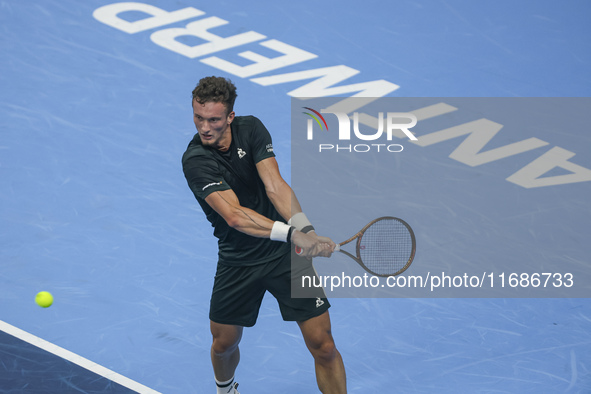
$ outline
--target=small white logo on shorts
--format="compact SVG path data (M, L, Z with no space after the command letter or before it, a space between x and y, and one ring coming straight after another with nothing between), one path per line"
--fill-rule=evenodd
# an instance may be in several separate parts
M323 305L324 305L324 301L319 297L317 297L316 302L316 308L318 308Z

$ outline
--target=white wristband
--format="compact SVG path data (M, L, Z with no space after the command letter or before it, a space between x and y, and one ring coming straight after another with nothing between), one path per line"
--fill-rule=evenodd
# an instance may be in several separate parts
M287 242L288 237L292 228L292 227L287 224L277 221L275 221L273 226L271 230L270 239L276 241Z
M288 222L289 225L293 226L298 230L300 230L307 226L311 226L311 223L303 212L299 212L292 216Z

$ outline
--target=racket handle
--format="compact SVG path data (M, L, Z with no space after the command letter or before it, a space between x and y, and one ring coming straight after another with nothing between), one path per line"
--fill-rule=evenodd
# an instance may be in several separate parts
M334 250L335 252L340 251L340 245L338 244L336 244Z

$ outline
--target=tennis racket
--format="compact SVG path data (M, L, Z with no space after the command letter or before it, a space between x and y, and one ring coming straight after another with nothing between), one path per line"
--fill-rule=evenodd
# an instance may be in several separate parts
M393 217L380 217L370 222L350 238L336 245L335 250L349 256L368 272L374 275L383 277L399 275L410 266L414 258L416 250L416 240L413 230L404 220ZM341 247L354 241L356 239L355 255L345 251ZM296 247L296 253L300 254L302 250Z

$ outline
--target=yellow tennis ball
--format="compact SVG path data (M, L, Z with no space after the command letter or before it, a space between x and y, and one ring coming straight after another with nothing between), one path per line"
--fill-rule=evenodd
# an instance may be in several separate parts
M42 291L37 294L35 298L35 302L40 306L44 308L50 307L51 306L53 302L53 298L52 294L46 291Z

